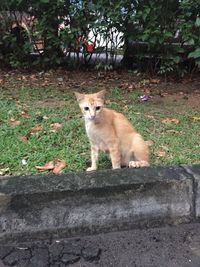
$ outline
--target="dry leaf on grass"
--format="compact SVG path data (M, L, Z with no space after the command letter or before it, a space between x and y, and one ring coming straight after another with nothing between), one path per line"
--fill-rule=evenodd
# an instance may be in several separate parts
M152 115L147 115L145 116L151 119L155 119L156 118Z
M34 81L38 80L37 79L36 75L34 74L30 76L30 79Z
M43 130L43 127L39 125L35 125L37 126L32 127L29 131L30 135L31 134L37 133Z
M45 170L51 171L56 174L60 173L62 169L64 169L66 165L65 161L63 160L59 160L59 159L55 161L51 161L47 162L44 166L35 166L35 168L42 172L43 171L47 171Z
M173 118L166 118L162 120L162 123L167 124L178 124L181 122L177 119Z
M13 118L12 117L9 121L10 125L13 127L15 127L21 124L21 122L17 120L16 120Z
M62 124L58 123L53 123L50 125L52 129L51 128L50 132L57 132L62 126Z
M159 147L159 148L156 153L157 156L160 157L165 157L166 156L168 151L169 151L168 147L163 145L164 146Z
M166 151L162 149L161 149L156 152L156 153L158 157L165 157L166 155Z
M158 79L152 79L151 78L150 83L155 84L159 84L160 82L160 80Z
M28 141L28 137L26 136L19 136L19 139L24 142L27 142Z
M28 111L22 111L21 114L21 116L25 118L29 118L29 116L27 112Z
M135 89L135 87L136 89L135 84L132 84L128 86L128 90L130 91Z
M46 120L49 118L47 116L43 116L43 119Z
M0 176L4 176L9 174L10 170L9 168L3 168L1 169L0 170Z
M165 132L169 133L176 134L180 134L182 133L178 131L173 129L170 129Z
M36 166L34 167L40 171L51 170L53 170L55 166L54 165L54 161L50 161L48 162L43 166Z
M57 160L56 165L55 163L55 168L53 169L53 173L57 174L60 173L63 168L65 168L66 164L64 160Z
M198 117L194 116L193 118L192 116L192 120L193 122L200 121L200 117Z

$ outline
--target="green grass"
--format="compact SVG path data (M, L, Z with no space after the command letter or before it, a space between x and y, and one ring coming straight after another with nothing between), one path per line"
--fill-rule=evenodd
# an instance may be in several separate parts
M90 160L90 146L85 132L83 119L81 117L80 111L71 91L61 91L52 87L44 88L27 88L19 84L19 87L14 89L11 87L2 89L1 93L0 104L0 170L7 169L6 174L12 175L29 174L39 173L34 166L39 165L43 165L50 160L63 159L66 161L66 167L63 172L72 171L85 170L89 164ZM124 92L118 88L112 88L109 92L108 97L110 100L108 106L125 114L130 120L138 131L144 136L146 140L151 140L154 144L150 147L151 151L151 164L160 164L164 165L194 163L200 163L200 136L199 132L200 121L193 122L191 118L194 116L199 116L197 111L189 107L172 103L158 105L151 101L142 103L137 100L141 92L134 92L130 93ZM101 155L100 160L100 169L112 167L110 162L105 155ZM165 124L161 122L166 117L179 119L180 124ZM38 124L44 128L41 131L32 135L29 134L30 129ZM61 123L62 127L56 132L52 132L51 124L56 122ZM13 127L10 124L11 117L20 121L20 125ZM28 136L28 142L21 141L20 136ZM27 118L20 115L24 111L28 112L29 117ZM28 163L25 165L21 164L23 159Z

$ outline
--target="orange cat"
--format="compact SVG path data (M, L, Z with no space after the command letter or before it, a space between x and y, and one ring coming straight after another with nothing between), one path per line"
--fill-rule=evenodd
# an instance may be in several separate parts
M149 166L149 153L148 146L141 136L136 131L124 115L108 108L104 108L105 98L105 90L100 91L100 92L92 94L83 94L75 92L76 97L85 119L85 124L86 130L91 146L91 157L92 165L86 170L89 171L97 170L99 151L109 152L112 163L112 168L114 169L121 168L121 166L138 167Z

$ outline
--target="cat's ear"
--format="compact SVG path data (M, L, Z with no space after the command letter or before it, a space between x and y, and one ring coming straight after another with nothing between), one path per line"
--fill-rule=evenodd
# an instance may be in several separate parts
M102 90L100 91L96 94L97 96L97 98L99 98L103 100L104 102L106 98L106 90Z
M79 102L84 99L85 96L83 96L85 95L77 92L74 92L74 93L76 97L78 102Z

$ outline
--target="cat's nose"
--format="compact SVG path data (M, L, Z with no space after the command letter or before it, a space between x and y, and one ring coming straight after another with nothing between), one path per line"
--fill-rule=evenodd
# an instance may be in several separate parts
M90 119L92 120L96 117L93 115L89 117L91 118Z

